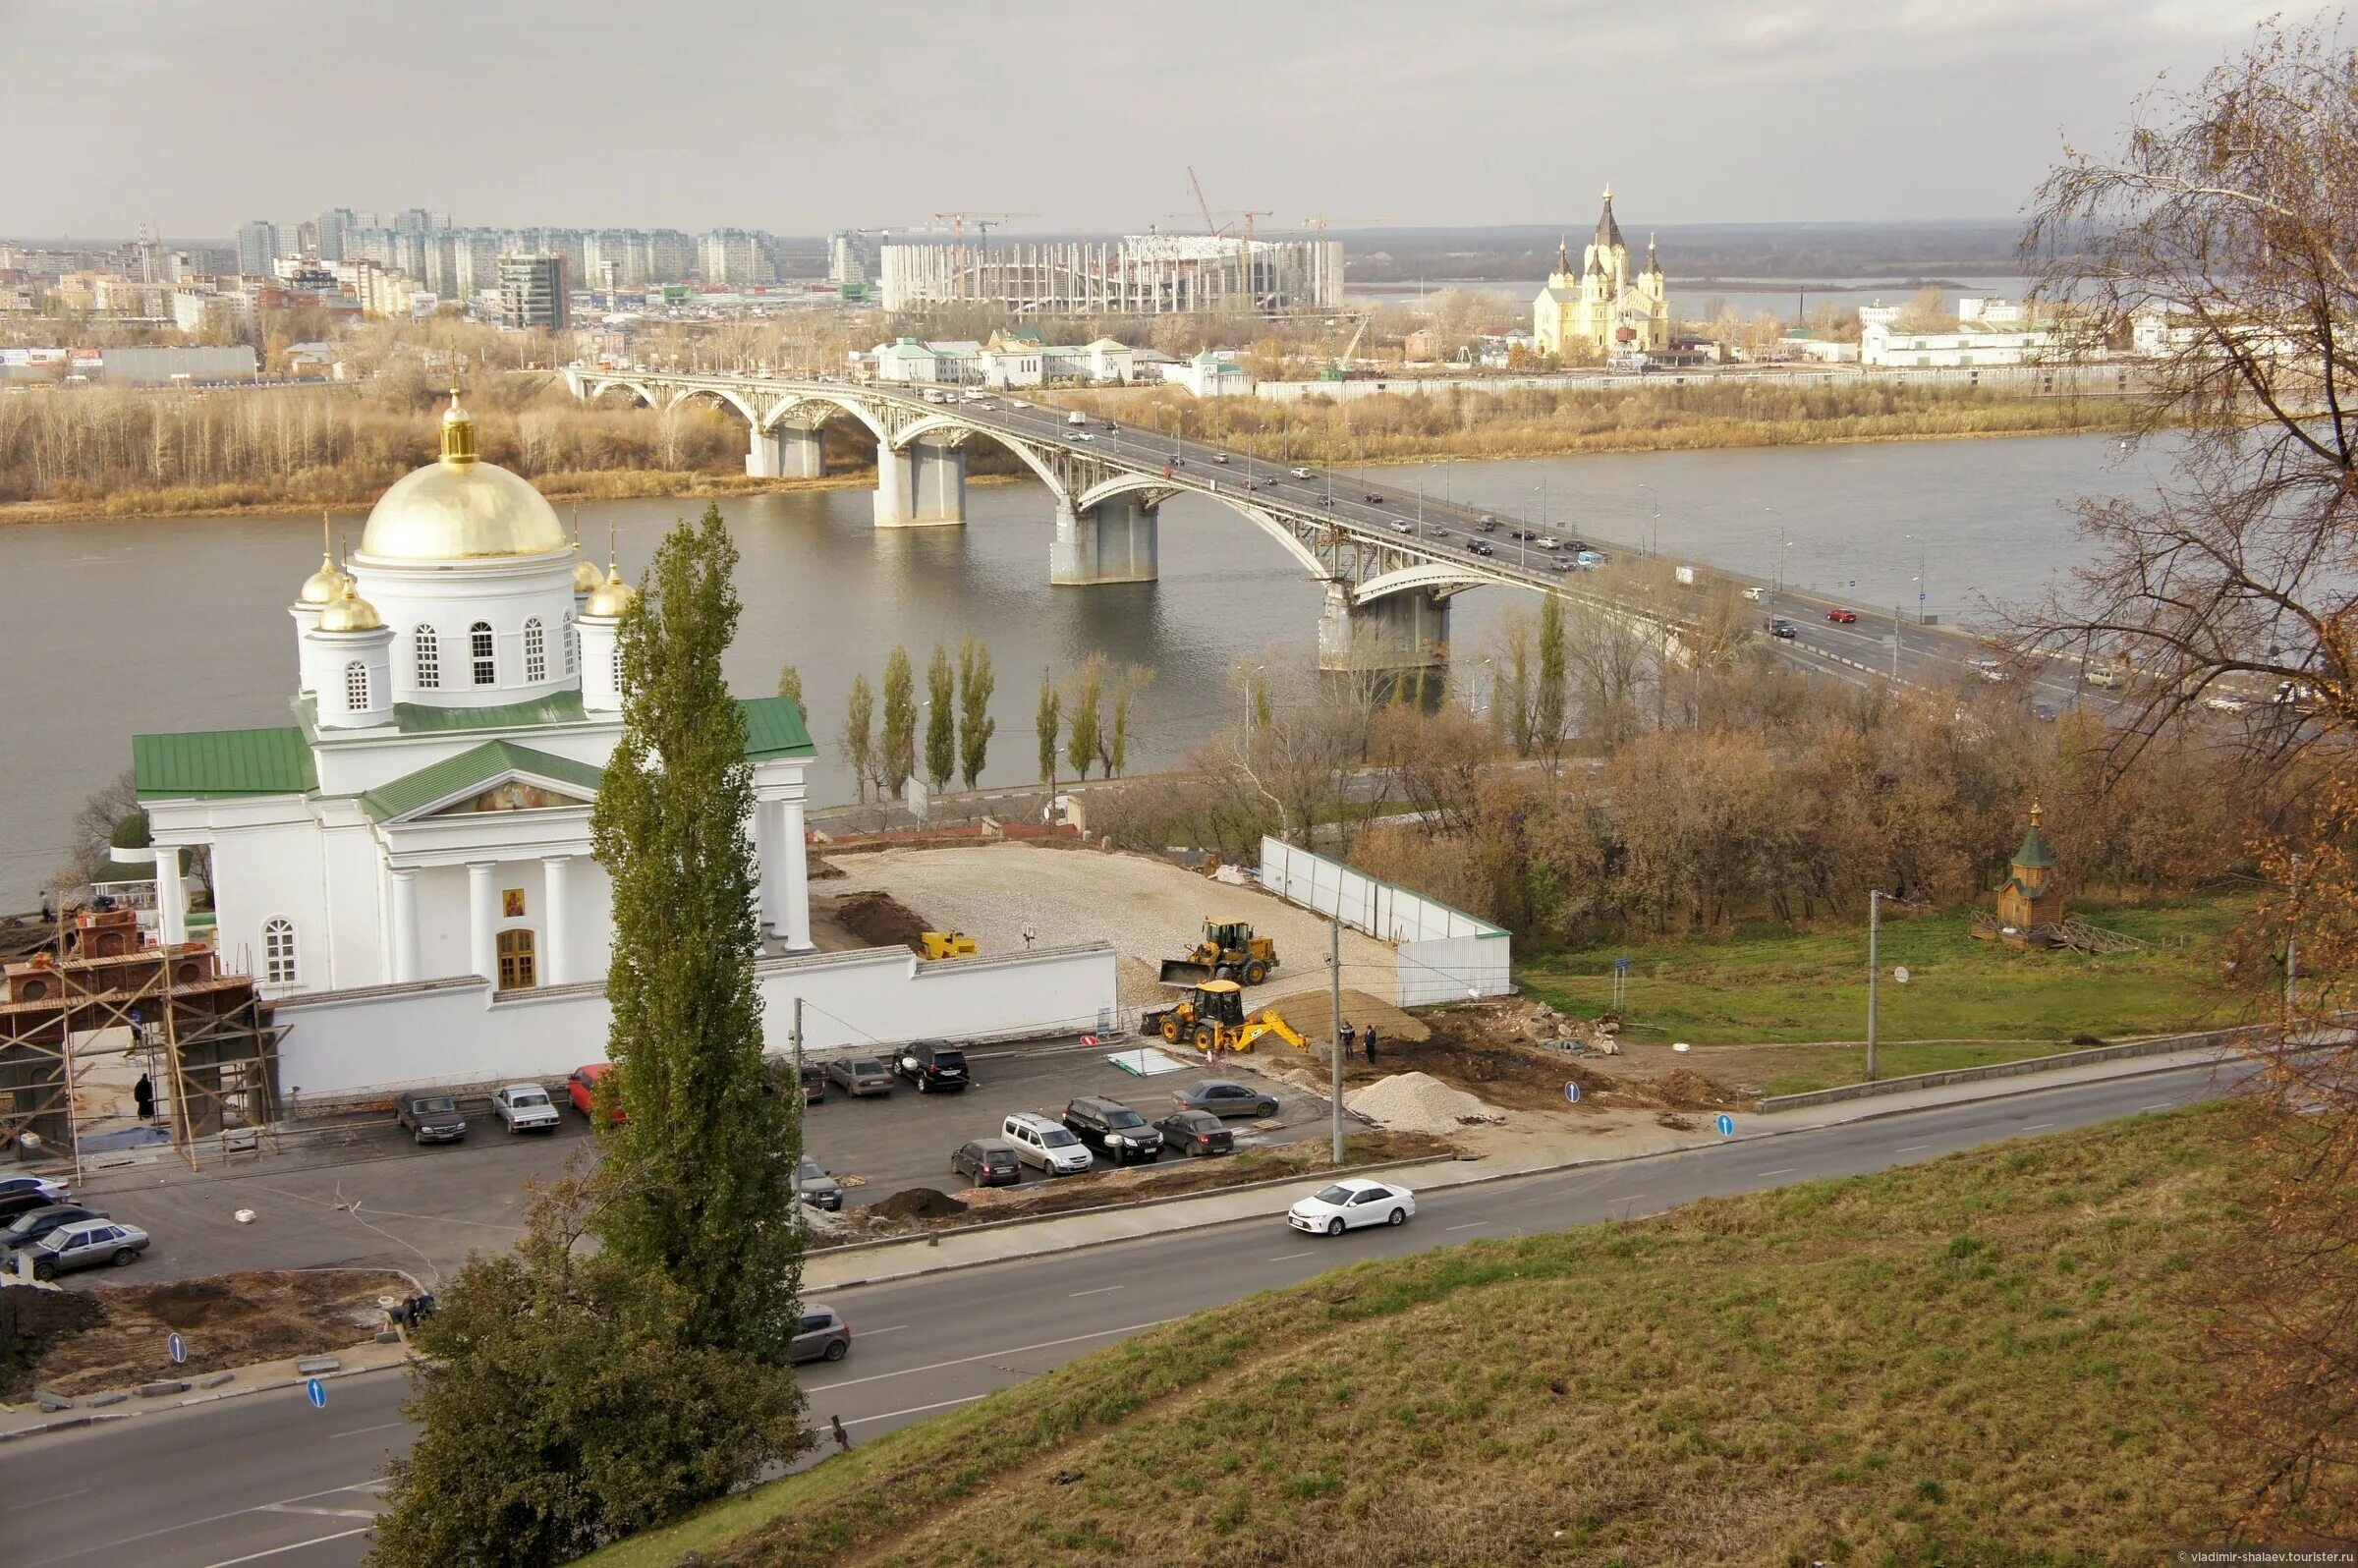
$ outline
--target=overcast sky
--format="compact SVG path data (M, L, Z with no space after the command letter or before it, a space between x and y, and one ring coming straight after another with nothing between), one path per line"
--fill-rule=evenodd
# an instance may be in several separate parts
M1192 209L1191 163L1214 207L1269 208L1268 228L1323 211L1340 225L1586 224L1607 180L1626 223L2010 217L2066 140L2111 146L2137 94L2163 72L2189 85L2274 8L2222 0L761 0L745 4L669 0L223 0L166 5L0 0L0 130L15 152L0 186L0 234L124 236L147 218L171 236L227 235L246 217L284 220L332 206L443 208L460 224L762 228L785 234L916 223L948 208L1036 212L1010 227L1038 232L1137 228Z

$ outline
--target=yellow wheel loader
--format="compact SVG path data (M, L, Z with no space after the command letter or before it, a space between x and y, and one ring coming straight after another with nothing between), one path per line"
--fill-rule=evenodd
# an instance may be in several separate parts
M1187 957L1163 961L1159 978L1166 984L1187 984L1199 980L1236 980L1244 984L1260 984L1279 963L1272 939L1256 935L1250 922L1217 922L1206 919L1203 939Z

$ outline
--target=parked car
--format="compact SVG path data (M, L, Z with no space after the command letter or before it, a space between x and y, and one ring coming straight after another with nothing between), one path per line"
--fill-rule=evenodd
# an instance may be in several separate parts
M800 1084L806 1104L818 1103L824 1100L828 1080L824 1065L805 1060L800 1069Z
M962 1049L943 1039L923 1039L905 1045L893 1059L891 1071L911 1082L922 1094L936 1090L963 1091L970 1082L969 1067Z
M1846 608L1837 608L1826 611L1826 620L1831 623L1842 624L1852 624L1858 620L1857 611Z
M1312 472L1309 468L1297 466L1289 470L1289 474L1293 478L1307 480L1313 476Z
M854 1097L888 1096L892 1090L891 1074L882 1060L871 1057L845 1057L828 1061L825 1071L830 1081Z
M63 1182L49 1178L27 1174L16 1174L0 1178L0 1219L55 1204L72 1202L71 1196Z
M612 1071L611 1063L592 1063L577 1068L568 1078L565 1091L573 1106L587 1118L592 1117L598 1086ZM608 1114L606 1124L613 1125L628 1121L628 1116L617 1100Z
M1094 1162L1090 1151L1069 1129L1049 1117L1033 1113L1015 1113L1004 1118L1000 1135L1015 1149L1019 1162L1036 1166L1051 1176L1087 1172Z
M75 1221L107 1218L103 1213L77 1204L59 1204L35 1208L16 1216L0 1229L0 1258L28 1247L64 1225Z
M1768 635L1778 640L1796 640L1798 636L1798 628L1795 623L1785 617L1778 617L1770 620L1768 626Z
M418 1091L397 1094L395 1101L397 1125L411 1132L419 1145L461 1141L466 1136L467 1124L451 1093L440 1091Z
M1161 1138L1140 1113L1114 1100L1095 1096L1081 1096L1068 1103L1062 1117L1063 1125L1086 1145L1120 1164L1135 1160L1151 1162L1159 1157Z
M814 1158L806 1153L800 1158L796 1180L798 1194L802 1202L825 1210L840 1211L843 1205L842 1189L834 1177Z
M793 1364L820 1360L839 1362L849 1353L851 1332L843 1317L831 1309L814 1304L807 1304L790 1342L789 1359Z
M965 1143L953 1151L950 1162L953 1170L966 1176L978 1187L1017 1185L1021 1182L1021 1169L1015 1146L1002 1139L979 1139Z
M1364 1178L1340 1181L1297 1202L1288 1211L1289 1226L1308 1232L1340 1235L1344 1230L1377 1224L1400 1225L1415 1214L1415 1199L1406 1189Z
M559 1110L544 1089L536 1084L511 1084L500 1089L492 1097L493 1110L511 1134L529 1131L555 1131L561 1122Z
M1189 1090L1174 1092L1171 1098L1183 1109L1207 1111L1221 1117L1235 1116L1272 1118L1278 1114L1279 1100L1273 1095L1233 1081L1206 1080Z
M1165 1146L1186 1157L1200 1157L1233 1152L1235 1137L1218 1116L1204 1110L1180 1109L1154 1125Z
M48 1280L60 1273L106 1264L125 1267L151 1244L148 1234L142 1229L101 1217L69 1222L56 1228L25 1250L36 1279Z

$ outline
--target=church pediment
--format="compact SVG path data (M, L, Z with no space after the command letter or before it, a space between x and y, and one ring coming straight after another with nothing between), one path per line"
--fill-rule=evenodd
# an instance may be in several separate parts
M365 810L379 823L475 816L489 813L583 808L591 804L602 781L602 771L588 764L505 741L491 742L375 787L361 798Z

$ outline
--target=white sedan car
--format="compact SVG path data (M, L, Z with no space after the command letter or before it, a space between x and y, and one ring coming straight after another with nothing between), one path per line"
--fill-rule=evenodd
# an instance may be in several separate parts
M554 1131L560 1123L560 1112L545 1090L537 1084L511 1084L499 1090L492 1097L494 1112L511 1133L541 1130Z
M1378 1224L1400 1225L1415 1214L1415 1197L1409 1190L1367 1179L1349 1179L1333 1184L1292 1205L1287 1218L1292 1229L1337 1236L1347 1229Z

